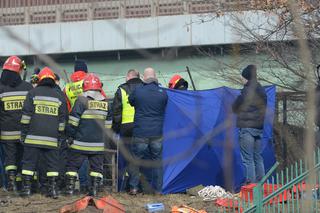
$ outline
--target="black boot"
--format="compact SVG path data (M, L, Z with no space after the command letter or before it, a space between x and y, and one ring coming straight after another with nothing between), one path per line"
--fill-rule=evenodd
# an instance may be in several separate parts
M101 181L101 178L99 177L91 177L91 185L89 195L92 196L97 196L97 194L98 194Z
M76 178L75 176L71 176L67 175L66 178L66 182L65 193L66 195L70 195L70 196L74 195L75 186Z
M31 195L31 186L33 177L29 175L22 175L22 185L23 185L22 187L21 196L26 197L32 196Z
M53 198L53 199L57 199L58 198L58 194L57 179L59 177L48 177L47 193L47 196Z
M9 170L8 172L7 170L7 175L8 185L7 190L10 192L17 192L16 176L16 171L14 170Z

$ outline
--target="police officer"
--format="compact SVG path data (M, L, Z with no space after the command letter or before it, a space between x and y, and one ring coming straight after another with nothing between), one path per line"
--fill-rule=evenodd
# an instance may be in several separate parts
M23 185L22 196L31 196L31 181L36 169L36 165L41 154L43 155L47 164L47 171L46 175L48 180L47 189L48 197L57 198L57 188L56 181L59 174L59 146L65 126L66 102L64 97L55 90L55 75L51 69L45 66L40 72L38 76L39 80L37 87L31 90L28 94L23 107L21 121L22 126L21 139L24 145L24 149L22 171Z
M23 151L23 147L20 143L20 135L21 127L20 122L22 111L23 103L29 90L32 90L32 85L22 80L20 75L25 66L24 62L20 58L16 56L10 56L5 62L3 66L3 71L1 75L0 82L0 116L1 142L4 143L5 161L5 170L7 174L8 185L7 190L10 191L16 191L16 176L19 166L19 171L21 168L21 158Z
M96 195L103 176L104 145L107 138L105 133L108 123L107 119L108 111L108 103L104 95L101 94L102 90L102 84L97 75L89 74L84 78L83 85L83 95L78 97L70 115L66 130L67 137L69 138L70 144L70 152L68 156L66 178L67 185L66 188L66 194L72 195L74 193L75 183L78 171L85 159L88 159L90 164L90 171L89 175L91 179L91 183L90 194L94 196Z
M70 76L71 82L66 84L66 86L64 90L67 97L67 103L69 112L71 112L73 106L75 102L79 95L81 95L83 91L82 88L83 80L86 75L87 75L88 71L87 64L82 60L76 60L75 62L74 69L74 73Z

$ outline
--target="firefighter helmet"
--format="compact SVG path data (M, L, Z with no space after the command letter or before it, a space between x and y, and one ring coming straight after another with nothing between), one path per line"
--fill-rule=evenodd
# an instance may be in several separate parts
M168 87L171 89L175 89L174 88L179 81L179 80L183 78L179 75L175 75L170 79Z
M15 56L10 56L5 62L3 65L3 70L7 70L19 73L24 69L25 69L25 65L24 61L22 61L19 57Z
M55 81L55 75L53 71L49 68L48 67L44 67L40 72L38 75L39 82L46 78L49 78Z
M94 90L102 91L102 86L103 86L101 81L100 80L98 76L92 73L88 74L87 74L83 81L83 91Z

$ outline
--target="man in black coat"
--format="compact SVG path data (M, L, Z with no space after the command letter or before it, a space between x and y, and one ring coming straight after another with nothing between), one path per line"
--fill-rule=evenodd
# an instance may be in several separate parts
M241 93L237 98L233 104L233 112L237 114L237 126L239 129L239 139L241 155L245 170L246 183L254 183L259 182L265 173L263 160L262 155L262 145L261 138L262 140L264 121L267 101L267 97L264 89L257 80L257 69L255 65L248 65L242 72L242 76L246 82L243 89L242 88Z
M143 82L140 78L139 72L135 69L131 69L127 72L126 79L126 83L120 85L117 90L114 97L113 101L112 114L112 129L114 133L120 136L122 143L120 148L125 148L129 153L130 149L129 143L130 144L132 137L134 122L134 115L135 111L133 107L129 104L128 97L136 88L141 86ZM119 171L119 176L122 177L126 176L127 169L124 168L123 171ZM120 156L119 164L123 164L120 166L121 168L125 167L125 161ZM124 182L120 185L122 185L121 190L126 187ZM129 162L128 167L131 166Z

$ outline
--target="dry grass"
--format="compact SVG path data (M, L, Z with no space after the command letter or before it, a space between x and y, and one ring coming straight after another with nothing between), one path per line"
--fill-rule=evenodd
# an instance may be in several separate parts
M206 212L213 212L216 208L213 201L206 202L202 201L199 197L192 196L185 194L156 195L142 195L132 196L122 193L116 193L111 195L118 200L125 208L126 212L139 213L147 212L144 207L148 203L157 203L159 202L165 204L165 212L170 212L172 206L177 205L187 205L197 209L203 209L208 211ZM33 196L29 198L24 199L19 197L13 196L9 197L7 193L1 191L0 196L0 201L9 201L6 203L1 203L0 208L0 212L28 213L53 212L58 212L61 207L74 201L80 198L80 196L67 197L61 196L56 200L54 200L38 194ZM97 210L93 206L89 206L84 212L103 212L99 210Z

